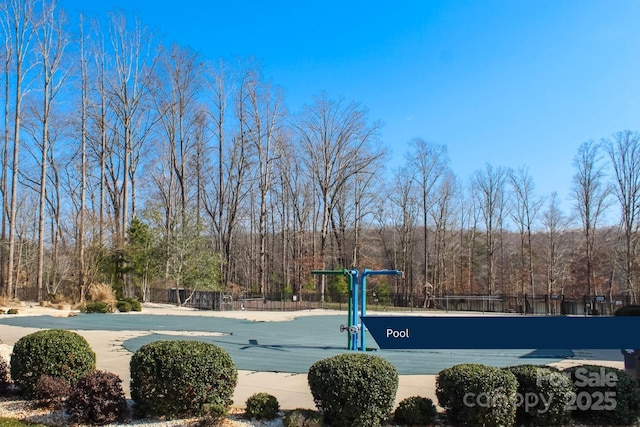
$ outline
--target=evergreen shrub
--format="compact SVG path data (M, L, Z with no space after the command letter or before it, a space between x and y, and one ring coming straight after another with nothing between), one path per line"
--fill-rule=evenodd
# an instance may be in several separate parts
M11 386L13 382L12 382L10 373L10 369L9 365L4 357L0 356L0 396L4 396L8 394Z
M573 383L556 368L546 366L526 365L519 365L511 367L504 368L515 375L518 382L518 391L516 417L516 424L520 426L551 426L564 425L570 420L570 414L566 409L574 391Z
M126 313L131 311L132 309L132 307L130 303L126 301L122 300L117 302L116 307L119 312Z
M131 306L131 310L136 312L140 312L142 311L142 307L141 303L137 298L133 297L129 298L125 298L124 302L125 301L128 302Z
M323 427L324 423L322 414L314 410L298 408L291 411L287 412L283 418L283 427Z
M52 329L38 331L20 338L14 345L10 366L11 377L24 396L28 398L33 398L34 387L42 375L62 378L72 383L85 374L94 371L96 366L96 355L86 340L80 335L74 332L58 329Z
M575 387L575 394L569 403L569 409L575 421L601 425L634 425L640 416L640 387L637 380L622 370L614 368L594 365L579 365L564 369Z
M460 364L440 371L436 378L436 394L440 406L445 409L449 420L453 425L496 426L513 426L515 422L516 410L516 396L518 384L515 376L511 372L498 368L477 364Z
M103 301L96 301L94 302L89 302L85 304L83 311L86 313L113 313L113 307L107 303Z
M279 405L277 398L267 393L261 392L263 393L256 393L250 396L246 401L245 417L249 419L264 420L271 420L278 417Z
M392 412L398 385L398 373L394 366L381 357L364 353L345 353L316 362L310 368L308 375L308 383L316 405L319 411L323 414L325 423L334 426L379 426L388 416Z
M150 416L186 417L205 414L214 406L229 408L232 402L232 397L237 381L237 369L229 354L223 349L212 344L199 341L174 340L172 341L157 341L144 345L135 352L130 361L131 385L131 396L136 404L136 409L143 416Z
M413 396L404 399L400 402L394 413L394 419L396 423L407 426L420 426L433 424L435 422L437 415L437 408L431 399L419 396Z

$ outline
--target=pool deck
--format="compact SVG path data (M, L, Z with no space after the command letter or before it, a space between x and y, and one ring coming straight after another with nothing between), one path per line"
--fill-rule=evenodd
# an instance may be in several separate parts
M307 383L307 374L287 371L286 359L282 360L282 369L265 371L258 369L238 369L238 383L233 396L234 406L243 407L247 398L256 392L266 392L276 397L282 409L316 408ZM129 362L133 353L124 346L154 334L161 337L177 333L169 330L153 331L131 328L123 330L81 329L74 330L85 337L97 355L97 369L116 373L122 380L123 387L128 395L130 379ZM144 304L142 314L185 316L211 317L246 320L253 322L270 322L263 326L277 331L281 322L312 316L335 316L338 323L346 319L346 312L323 310L310 310L291 312L243 311L226 311L222 312L204 311L166 305ZM55 318L65 318L76 313L67 308L59 309L22 304L17 315L0 315L0 342L5 350L22 337L38 330L59 327ZM565 367L586 363L613 367L622 369L624 365L620 350L574 350L572 357L553 361L547 364L559 367ZM406 374L400 374L396 404L404 398L417 395L431 398L436 404L435 387L436 374ZM276 361L284 354L280 346L254 346L250 348L255 360ZM471 362L494 364L500 355L489 352L483 354ZM309 346L303 338L295 342L305 349L300 353L315 352L321 359L323 353ZM450 312L429 312L425 313L402 313L402 315L457 315ZM9 320L22 320L30 326L17 326L4 323ZM430 356L450 363L450 356L445 353ZM130 316L126 320L135 320L140 313L124 313L115 316ZM346 344L346 338L336 330L336 336ZM206 333L195 331L192 336L199 337ZM182 330L178 335L189 336L189 331ZM536 363L536 359L528 358L524 363ZM269 342L269 334L260 336ZM34 316L38 318L20 319ZM289 347L296 347L289 342ZM463 313L469 315L478 313Z

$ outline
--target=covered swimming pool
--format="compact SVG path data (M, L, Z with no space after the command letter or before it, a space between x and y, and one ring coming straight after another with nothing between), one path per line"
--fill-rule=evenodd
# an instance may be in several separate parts
M252 371L302 373L307 373L310 366L318 360L348 352L346 334L340 332L340 325L346 322L343 316L323 315L299 317L286 321L253 321L211 316L183 315L158 315L141 313L83 314L71 317L33 316L9 316L0 318L0 324L31 328L105 331L139 331L145 334L124 341L123 347L132 352L151 341L183 339L204 341L220 346L230 353L238 369ZM436 374L443 369L462 363L479 363L499 367L523 364L546 364L574 358L584 359L605 357L615 361L622 360L619 350L598 350L597 355L589 350L573 350L569 349L547 350L528 349L524 350L379 350L370 335L367 340L371 353L384 358L394 365L401 375Z

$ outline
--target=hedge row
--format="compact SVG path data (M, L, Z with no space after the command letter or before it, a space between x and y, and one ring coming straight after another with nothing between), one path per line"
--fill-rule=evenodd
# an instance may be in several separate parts
M590 365L580 365L561 370L545 366L523 365L501 369L477 364L462 364L440 371L436 381L436 393L440 406L445 409L448 420L456 425L510 426L549 426L566 425L571 418L578 423L605 425L634 425L640 416L640 386L637 380L620 369Z

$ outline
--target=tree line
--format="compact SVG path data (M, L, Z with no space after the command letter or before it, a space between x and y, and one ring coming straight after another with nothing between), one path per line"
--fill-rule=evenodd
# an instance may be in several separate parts
M627 294L634 300L638 292L637 236L640 190L640 135L625 129L603 140L583 142L575 156L570 212L562 212L557 194L538 195L526 166L515 169L488 164L468 177L457 177L451 170L446 147L420 138L411 140L404 167L391 171L386 167L389 153L381 137L381 123L371 119L364 105L321 92L297 111L288 111L283 90L264 75L256 60L212 60L178 44L165 43L150 32L140 20L118 12L105 17L69 16L51 0L1 0L0 18L2 41L0 45L1 163L0 278L3 297L84 301L91 284L110 284L118 295L146 299L151 288L179 288L259 295L319 293L323 299L337 282L311 275L313 269L372 268L404 270L404 278L373 278L372 288L423 298L455 294L602 295ZM611 214L620 219L614 226L607 219Z

